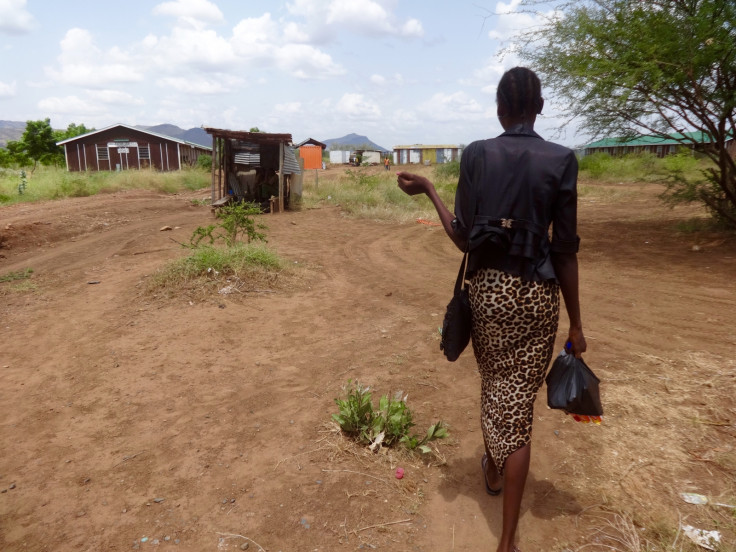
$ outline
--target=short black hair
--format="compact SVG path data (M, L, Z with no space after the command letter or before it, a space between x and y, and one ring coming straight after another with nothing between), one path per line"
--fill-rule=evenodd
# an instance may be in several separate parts
M534 71L524 67L514 67L504 73L497 88L497 103L505 108L510 116L522 117L540 114L542 109L541 83Z

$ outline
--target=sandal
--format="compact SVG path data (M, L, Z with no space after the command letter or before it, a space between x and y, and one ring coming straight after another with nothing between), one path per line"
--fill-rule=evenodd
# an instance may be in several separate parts
M488 461L488 457L485 453L482 457L481 461L483 476L485 487L487 494L493 496L497 496L502 492L502 486L497 489L493 489L489 486L486 475L486 469Z

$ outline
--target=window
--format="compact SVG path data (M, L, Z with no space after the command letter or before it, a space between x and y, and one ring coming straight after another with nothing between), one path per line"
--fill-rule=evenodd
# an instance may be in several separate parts
M98 161L109 161L109 152L107 147L99 146L97 146L97 153Z
M139 159L142 160L150 160L150 155L149 146L140 146L139 149Z

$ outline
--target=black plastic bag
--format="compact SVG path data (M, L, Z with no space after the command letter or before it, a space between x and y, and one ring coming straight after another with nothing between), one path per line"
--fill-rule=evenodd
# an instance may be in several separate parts
M585 363L581 358L577 358L572 354L563 350L554 362L552 367L545 379L547 386L547 401L550 408L563 410L567 413L588 416L601 416L603 412L599 392L599 379Z

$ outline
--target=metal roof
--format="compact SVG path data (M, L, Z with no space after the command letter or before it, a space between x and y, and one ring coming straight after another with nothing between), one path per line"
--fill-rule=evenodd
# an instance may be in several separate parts
M416 144L412 145L401 145L393 146L393 150L400 149L460 149L460 145L431 145Z
M123 124L115 124L107 127L70 138L56 143L57 145L61 145L103 132L107 131L114 128L120 127L165 139L171 141L186 145L211 151L211 147L183 140L173 137L157 133Z
M321 147L323 150L327 148L326 144L323 143L316 140L312 138L308 138L294 146L298 148L305 145L313 145Z
M607 138L592 142L582 147L584 148L625 147L671 145L676 145L686 143L695 143L704 144L711 143L713 139L706 133L699 130L694 132L678 133L672 134L667 137L648 135L637 136L630 138Z
M216 138L225 138L243 140L258 143L272 143L277 144L283 142L292 143L292 138L291 134L282 134L258 132L253 132L239 131L206 127L204 130Z

